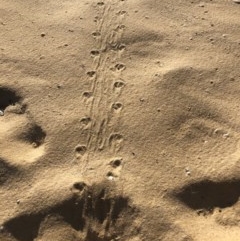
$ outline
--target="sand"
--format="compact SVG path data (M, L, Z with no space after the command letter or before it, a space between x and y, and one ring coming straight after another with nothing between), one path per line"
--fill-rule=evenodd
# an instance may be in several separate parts
M239 141L240 119L240 5L231 0L160 0L106 0L102 1L78 0L1 0L0 5L0 191L0 241L146 241L150 240L173 241L240 241L240 145Z

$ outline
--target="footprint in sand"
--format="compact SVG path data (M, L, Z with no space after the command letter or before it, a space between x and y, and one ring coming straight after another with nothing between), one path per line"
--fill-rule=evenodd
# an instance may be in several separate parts
M115 102L117 103L113 103L112 106L112 110L117 113L118 113L122 110L123 106L120 102Z
M111 172L110 170L107 174L107 179L111 181L113 181L119 178L120 174L121 174L122 166L123 161L122 158L117 158L113 160L109 163L109 164L111 168Z
M76 158L80 158L86 153L87 149L88 148L84 145L77 145L75 148L75 152Z
M44 145L46 134L44 130L39 125L34 122L29 113L26 113L26 105L23 104L23 98L15 91L6 87L0 88L0 109L4 115L0 119L0 147L1 151L0 158L1 158L11 165L15 164L20 165L24 163L31 163L35 161L44 154Z
M80 120L80 121L84 129L87 129L89 126L91 122L91 118L89 117L85 117Z
M117 94L121 93L122 88L125 86L125 82L123 80L119 79L120 80L116 80L113 85L113 91L117 93Z
M119 63L115 65L114 68L111 69L117 71L121 71L125 70L126 66L124 64L120 63Z
M96 73L96 71L89 71L88 70L87 75L91 78L95 77Z
M123 140L123 136L122 135L117 133L114 133L110 135L109 140L109 145L114 151L115 152L119 151L122 145Z
M1 113L4 113L4 111L8 106L12 106L16 104L17 102L21 101L22 98L13 91L8 88L2 87L4 88L0 88L0 107Z
M71 241L81 240L85 241L96 240L100 241L113 240L119 240L115 238L122 236L127 229L132 225L135 219L135 214L138 211L136 207L131 204L130 200L127 196L121 195L111 182L107 181L89 185L88 185L83 182L74 183L71 189L73 192L71 196L65 200L49 208L44 209L31 215L23 214L17 216L9 220L2 225L2 232L0 235L1 240L8 240L7 237L11 240L26 241L44 241L51 240L62 241L68 240ZM108 231L102 234L102 230L106 230ZM58 233L54 231L58 229Z
M90 53L92 57L95 57L100 55L100 51L98 50L92 50Z
M98 2L97 5L99 6L103 6L104 4L104 2Z
M92 93L91 92L87 92L87 91L83 93L83 95L85 98L89 98L92 97Z
M92 33L92 36L95 38L99 38L101 35L102 34L98 31L96 31Z

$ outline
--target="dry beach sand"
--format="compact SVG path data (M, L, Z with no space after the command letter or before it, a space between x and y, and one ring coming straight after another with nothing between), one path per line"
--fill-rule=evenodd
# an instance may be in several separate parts
M187 241L236 241L240 239L240 122L240 5L231 0L105 0L101 1L89 0L0 0L0 241L7 241Z

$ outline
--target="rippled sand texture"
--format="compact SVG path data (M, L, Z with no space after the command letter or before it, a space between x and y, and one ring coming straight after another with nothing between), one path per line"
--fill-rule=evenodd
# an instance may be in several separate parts
M89 0L1 0L0 5L0 241L7 241L170 241L240 241L240 67L240 5L231 0L175 0L107 0L101 1Z

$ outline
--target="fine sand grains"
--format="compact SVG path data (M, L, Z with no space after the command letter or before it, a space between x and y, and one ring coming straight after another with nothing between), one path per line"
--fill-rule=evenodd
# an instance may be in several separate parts
M0 4L0 199L0 240L7 241L121 241L143 241L147 240L180 241L240 241L239 216L240 211L239 142L240 64L239 57L240 31L240 6L236 0L175 0L112 0L96 1L60 0L36 1L2 0Z

